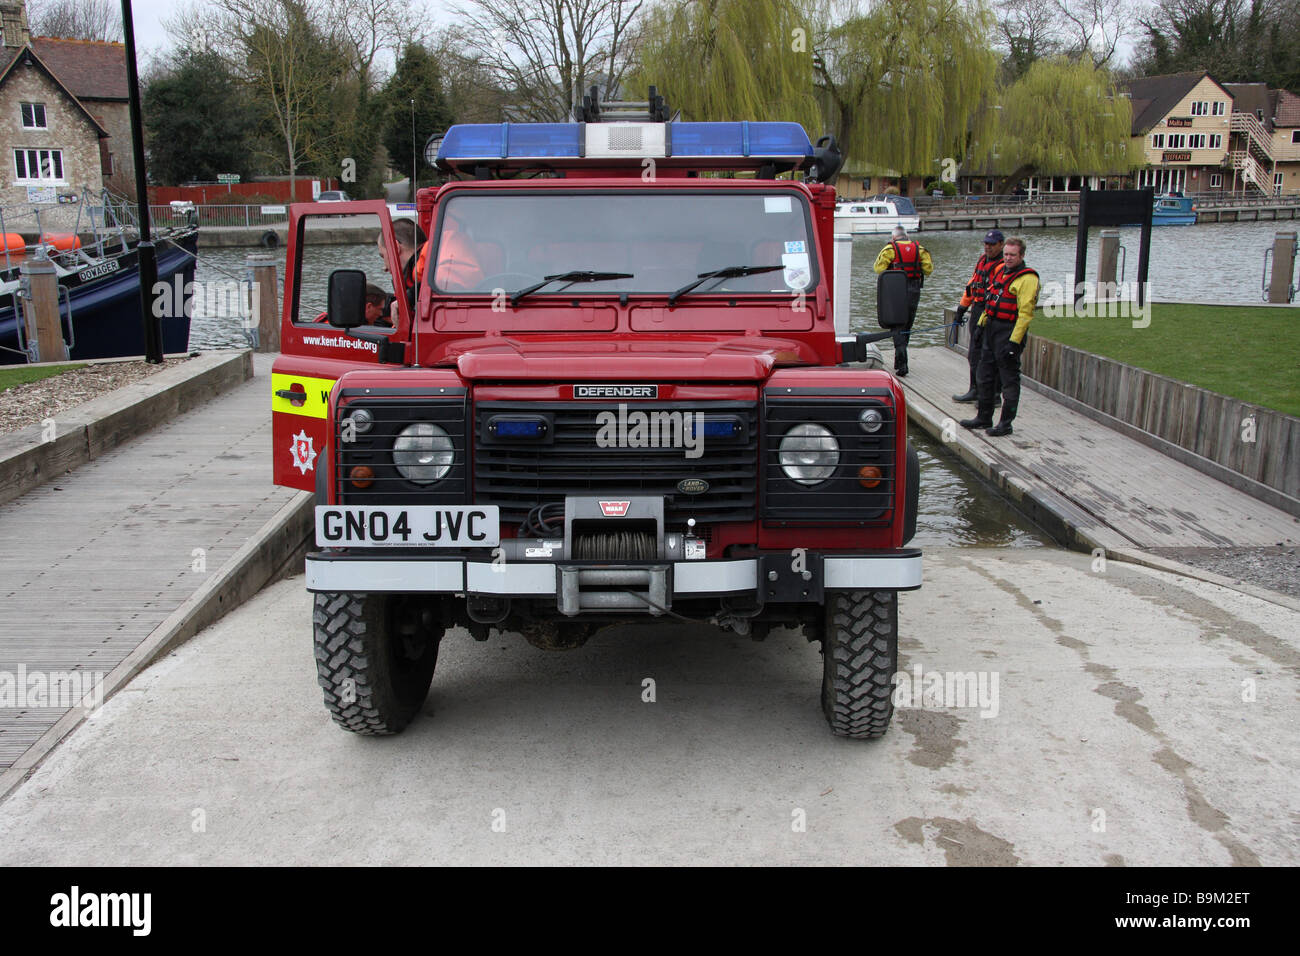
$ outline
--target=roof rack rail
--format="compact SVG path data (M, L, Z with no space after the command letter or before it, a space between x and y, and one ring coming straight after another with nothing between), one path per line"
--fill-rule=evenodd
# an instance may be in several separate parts
M633 122L673 122L680 119L680 110L670 114L668 105L663 97L658 94L655 86L649 86L647 101L600 101L599 87L593 85L580 103L573 106L572 117L575 122L588 123Z

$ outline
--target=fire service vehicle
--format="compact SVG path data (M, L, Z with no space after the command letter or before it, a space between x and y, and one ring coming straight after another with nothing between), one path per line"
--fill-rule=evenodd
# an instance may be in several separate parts
M274 481L315 493L315 549L306 558L306 584L314 596L314 652L326 705L338 725L364 735L399 733L423 707L443 639L459 627L483 641L493 628L546 649L573 649L608 624L684 617L763 640L775 627L799 629L822 649L821 707L834 735L871 739L887 731L898 654L898 593L921 587L921 553L907 547L916 525L919 473L907 436L904 392L890 372L863 363L880 333L848 335L849 239L835 240L833 179L841 160L830 136L813 144L800 125L782 122L685 122L671 116L653 89L647 103L600 103L593 90L568 123L456 125L429 144L448 183L418 192L413 304L399 293L381 320L367 309L367 282L381 279L377 254L370 269L303 270L305 228L320 206L291 207L281 345L272 376ZM384 201L330 203L328 215L368 214L389 263L406 258ZM906 322L905 291L887 273L878 294L877 321L886 330Z

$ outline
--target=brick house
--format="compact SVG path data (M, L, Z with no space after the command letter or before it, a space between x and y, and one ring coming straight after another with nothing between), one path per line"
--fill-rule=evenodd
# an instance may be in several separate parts
M67 218L84 189L96 193L105 186L134 195L126 85L125 55L123 45L30 37L23 1L0 0L0 25L4 47L0 48L0 206L10 210L9 219L13 219L15 207L35 207L42 210L42 221ZM9 222L12 231L27 231L29 223Z

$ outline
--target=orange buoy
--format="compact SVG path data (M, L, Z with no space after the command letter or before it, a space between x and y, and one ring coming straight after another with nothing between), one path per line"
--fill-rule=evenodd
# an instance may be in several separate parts
M41 234L40 243L61 251L66 251L80 248L81 244L79 236L75 234L59 233Z
M14 253L18 253L25 252L26 245L22 236L16 233L3 233L3 252Z

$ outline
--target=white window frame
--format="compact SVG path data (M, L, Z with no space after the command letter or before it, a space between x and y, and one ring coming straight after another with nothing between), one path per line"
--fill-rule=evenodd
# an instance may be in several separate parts
M1226 109L1226 104L1222 101L1214 101L1212 108L1212 115L1217 116L1225 115Z
M1208 115L1209 109L1209 105L1207 101L1193 101L1191 104L1191 116L1201 116Z
M44 102L25 101L20 103L20 121L23 129L40 130L48 129L48 116ZM32 116L32 123L28 124L26 112L30 109ZM36 114L38 109L40 114L38 123Z
M1208 148L1217 150L1222 148L1222 134L1209 134L1209 144Z
M1292 145L1300 144L1300 129L1292 130L1291 141Z
M1284 185L1284 173L1275 171L1273 179L1274 193L1280 195Z
M1209 184L1210 188L1222 188L1222 174L1218 173L1211 173L1209 176Z
M1188 149L1204 149L1207 137L1207 134L1188 134Z
M33 147L13 147L13 158L16 184L67 185L62 148ZM37 176L31 176L33 156L35 159ZM50 176L44 176L46 159L49 164ZM21 156L23 166L18 165ZM55 173L57 159L57 175Z
M1165 134L1161 133L1152 134L1152 149L1164 149Z
M1170 133L1167 139L1168 144L1166 148L1170 150L1182 149L1186 148L1185 146L1186 138L1185 134L1177 133Z

